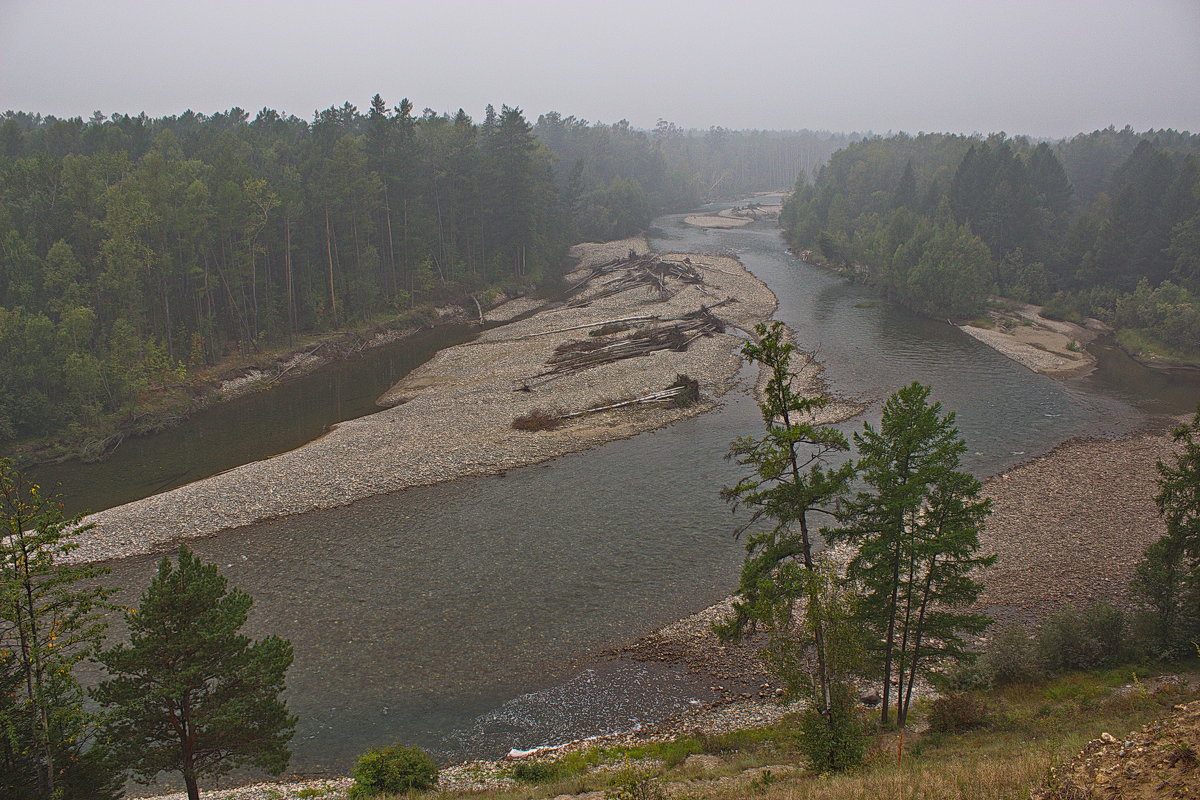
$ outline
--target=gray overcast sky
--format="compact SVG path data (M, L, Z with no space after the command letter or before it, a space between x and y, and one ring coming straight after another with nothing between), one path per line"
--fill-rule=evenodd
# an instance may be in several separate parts
M160 116L190 109L210 113L239 105L253 113L265 106L310 118L314 110L350 101L364 110L375 91L394 104L407 95L419 109L465 110L478 118L487 102L521 106L531 119L548 110L606 122L624 119L646 128L662 117L685 127L992 132L1060 136L1110 125L1200 130L1200 0L911 0L907 2L748 0L709 1L455 0L306 2L302 0L91 0L0 0L0 108L85 117L95 109Z

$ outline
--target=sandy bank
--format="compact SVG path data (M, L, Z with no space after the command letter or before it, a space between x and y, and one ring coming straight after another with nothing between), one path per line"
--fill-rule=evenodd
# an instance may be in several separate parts
M335 426L327 435L298 449L152 497L95 514L87 520L95 525L74 555L79 560L114 558L164 549L178 539L205 535L269 519L347 504L377 494L474 475L496 473L646 431L710 409L732 385L741 361L738 350L742 340L733 330L748 331L775 311L775 295L733 258L693 255L690 260L703 274L704 285L672 285L669 298L634 289L575 308L559 307L485 332L476 342L444 350L390 390L384 398L393 408ZM732 332L696 339L683 352L662 351L566 375L547 383L528 380L546 369L546 361L560 344L587 338L588 327L618 318L649 315L667 321L728 299L737 300L717 310ZM702 400L691 408L644 407L581 417L556 430L531 433L513 431L512 420L536 407L575 411L662 389L679 373L685 373L701 382ZM634 250L648 251L644 239L577 247L581 279L586 268ZM579 295L585 299L600 288L590 285ZM559 333L544 333L577 326L583 328ZM517 391L529 383L533 391Z
M757 221L778 219L781 209L780 205L766 205L752 204L745 207L737 207L721 210L715 214L689 215L684 218L684 222L697 227L725 229L740 227Z
M990 311L988 316L994 327L986 328L969 325L959 326L963 331L990 346L1009 358L1036 372L1055 378L1067 378L1086 374L1095 368L1096 359L1083 348L1103 331L1093 320L1086 326L1041 317L1039 306L1024 305L1011 312Z

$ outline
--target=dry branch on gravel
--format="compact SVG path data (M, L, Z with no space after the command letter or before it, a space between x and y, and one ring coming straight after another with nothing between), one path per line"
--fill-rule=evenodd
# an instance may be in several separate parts
M528 414L516 417L513 421L512 426L515 430L534 431L552 430L560 426L563 416L541 408L534 408Z
M621 273L604 282L604 288L586 297L577 297L567 303L568 307L578 307L590 304L596 300L640 287L656 292L661 299L669 299L673 294L669 281L674 280L686 285L704 285L704 278L688 258L678 261L667 260L656 254L640 255L631 252L627 258L613 260L592 268L589 274L572 288L572 293L577 292L598 277Z
M689 407L700 400L699 382L684 374L678 374L675 381L667 388L641 396L579 411L566 413L555 413L539 408L535 408L525 415L515 418L512 424L513 429L528 431L550 430L558 427L565 420L590 414L637 405L663 403L678 408Z

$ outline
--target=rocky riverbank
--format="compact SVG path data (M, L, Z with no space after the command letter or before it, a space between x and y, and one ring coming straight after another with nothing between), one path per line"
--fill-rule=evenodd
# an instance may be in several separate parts
M986 481L985 493L993 499L993 510L982 538L983 550L998 554L997 564L983 576L986 587L980 604L999 621L1033 622L1070 603L1080 607L1102 601L1119 605L1128 600L1128 585L1146 547L1166 532L1152 497L1157 493L1155 463L1169 458L1175 446L1167 433L1159 431L1117 440L1099 439L1066 441L1046 455Z
M80 560L115 558L165 549L181 538L203 536L273 518L347 504L372 495L474 475L501 472L646 431L713 408L733 384L741 362L738 352L743 336L775 311L775 295L733 257L681 255L702 275L703 283L681 283L668 278L664 291L637 289L606 295L603 280L592 281L573 296L572 302L486 331L474 342L444 350L391 389L381 400L391 408L335 426L326 436L295 450L95 515L74 556ZM640 318L629 323L635 330L678 319L711 306L729 331L694 339L682 350L667 349L547 379L537 377L562 345L597 338L587 335L615 319ZM642 406L573 418L556 429L530 432L512 430L513 420L538 408L568 414L663 389L681 372L700 382L701 400L691 407ZM634 250L644 253L649 249L644 239L576 247L579 268L567 279L584 280L592 267Z

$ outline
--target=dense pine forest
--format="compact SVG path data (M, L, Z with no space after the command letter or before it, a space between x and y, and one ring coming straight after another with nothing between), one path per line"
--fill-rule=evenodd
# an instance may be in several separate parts
M1167 130L1139 132L1109 128L1052 144L998 134L989 137L929 134L867 138L835 154L811 183L802 177L782 214L790 244L879 285L893 299L929 315L964 319L980 313L992 295L1045 304L1047 316L1071 319L1094 315L1116 326L1126 348L1187 362L1200 359L1200 136Z
M407 99L392 107L377 94L364 114L349 103L317 113L311 122L264 108L252 119L244 110L157 118L123 115L64 119L7 111L0 123L0 443L52 436L79 440L127 421L169 390L180 396L196 390L195 375L226 358L292 342L298 336L384 320L427 320L429 304L454 302L485 291L522 290L560 271L569 245L578 240L618 238L636 232L666 210L690 208L709 195L788 186L799 170L813 170L851 137L833 134L684 131L665 121L650 132L547 113L531 124L517 107L488 108L481 122L464 113L416 112Z

